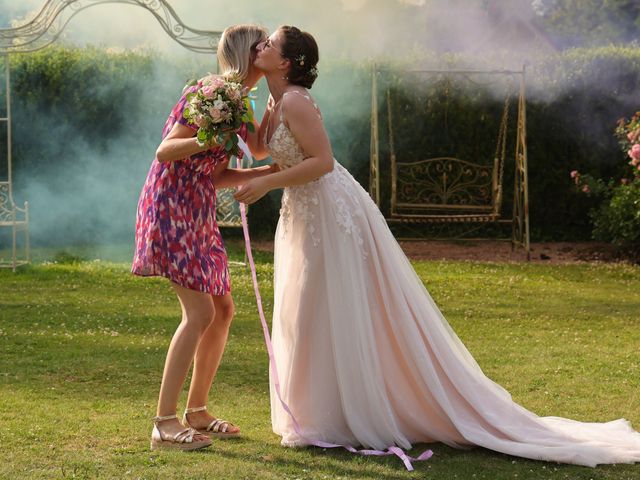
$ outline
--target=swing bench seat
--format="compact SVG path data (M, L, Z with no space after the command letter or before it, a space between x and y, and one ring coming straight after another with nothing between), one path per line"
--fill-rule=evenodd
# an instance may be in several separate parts
M392 223L491 223L499 221L501 217L500 214L474 215L472 214L450 215L430 215L394 214L387 218L387 222Z
M502 192L497 173L498 160L496 157L493 167L451 157L439 157L413 162L398 162L392 158L391 209L388 221L394 223L487 223L496 222L501 219L500 208Z

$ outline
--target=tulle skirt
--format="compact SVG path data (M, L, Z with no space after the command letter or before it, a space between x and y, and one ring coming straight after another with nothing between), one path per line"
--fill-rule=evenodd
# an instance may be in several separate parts
M557 417L540 417L514 402L507 391L487 377L446 321L393 236L379 210L352 176L336 161L334 171L309 184L285 189L275 241L274 307L272 339L283 397L300 424L302 436L295 432L292 421L277 399L271 378L272 427L286 446L304 445L313 440L383 449L395 444L405 449L418 442L440 442L459 448L478 446L521 457L590 466L605 463L627 463L640 461L640 436L624 418L606 423L585 423Z

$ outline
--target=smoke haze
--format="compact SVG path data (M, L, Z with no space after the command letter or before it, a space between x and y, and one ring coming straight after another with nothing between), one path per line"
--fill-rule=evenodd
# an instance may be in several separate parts
M421 0L327 0L320 2L303 2L296 0L255 1L197 0L183 1L171 0L171 4L183 22L194 29L220 31L229 25L239 23L258 23L272 31L281 24L291 24L313 33L320 47L320 76L313 90L327 118L337 127L328 129L335 146L354 141L354 133L343 128L353 118L370 115L368 79L348 74L348 68L343 68L340 75L328 74L325 65L360 65L364 63L386 61L413 67L450 67L451 63L442 64L444 58L459 58L456 67L487 69L520 69L525 62L535 63L539 56L557 52L558 47L536 25L536 16L545 13L543 1ZM190 71L169 71L158 66L153 86L164 95L160 102L157 94L141 101L158 102L153 108L144 108L126 113L136 120L137 130L123 132L106 148L98 148L77 137L68 125L58 124L41 137L51 144L52 158L49 165L26 177L15 178L15 197L20 205L24 199L30 201L32 212L32 238L34 243L112 242L123 240L132 244L137 198L160 137L160 130L186 79L215 69L215 58L187 51L170 38L151 14L140 7L122 4L107 4L88 8L72 18L61 36L61 41L79 46L100 45L116 51L130 49L149 50L190 65ZM0 0L0 16L6 27L31 18L44 4L44 0ZM368 148L368 131L356 132L359 143ZM263 106L267 94L265 85L261 84L258 104ZM553 101L549 91L539 93L545 101ZM349 158L338 158L349 168Z

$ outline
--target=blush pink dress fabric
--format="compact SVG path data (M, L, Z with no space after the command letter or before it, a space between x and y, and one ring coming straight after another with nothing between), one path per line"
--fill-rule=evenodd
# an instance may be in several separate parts
M308 184L285 188L275 240L274 280L273 347L284 399L301 426L303 437L295 433L291 419L278 401L271 377L272 428L286 446L306 445L311 440L381 449L394 445L407 449L415 443L438 442L461 448L479 446L519 457L590 466L640 461L640 436L624 418L605 423L585 423L558 417L540 417L514 402L507 391L487 377L444 318L394 238L378 208L345 168L335 161L333 171ZM301 162L307 157L281 118L268 144L273 159L283 170Z

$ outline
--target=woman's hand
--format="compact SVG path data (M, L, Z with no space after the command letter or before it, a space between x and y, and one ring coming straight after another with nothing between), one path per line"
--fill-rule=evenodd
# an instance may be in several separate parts
M271 190L267 177L259 177L250 180L240 187L233 197L238 201L248 205L256 202Z

